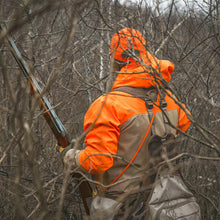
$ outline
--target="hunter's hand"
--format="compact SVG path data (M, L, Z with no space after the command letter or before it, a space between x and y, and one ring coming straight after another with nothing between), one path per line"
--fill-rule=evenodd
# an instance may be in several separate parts
M81 151L79 150L71 149L67 151L63 158L64 168L65 170L69 172L73 172L75 168L77 168L79 166L78 159L79 154Z

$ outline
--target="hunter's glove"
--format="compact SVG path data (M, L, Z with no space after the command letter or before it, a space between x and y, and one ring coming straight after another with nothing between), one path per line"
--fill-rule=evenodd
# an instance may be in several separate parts
M58 152L59 152L64 165L64 169L69 171L72 172L73 172L75 168L80 167L79 161L78 158L79 154L81 151L82 150L77 150L73 149L74 145L75 145L75 141L74 141L67 147L63 148L62 146L56 145L56 148Z
M63 158L64 168L66 170L69 172L73 172L74 170L75 169L80 167L79 161L78 158L81 151L82 150L69 149L71 150L68 150Z

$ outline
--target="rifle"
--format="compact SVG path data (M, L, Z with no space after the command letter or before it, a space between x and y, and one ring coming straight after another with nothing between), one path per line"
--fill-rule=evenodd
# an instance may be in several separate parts
M50 103L47 98L41 95L42 90L39 85L35 79L31 74L28 66L15 44L11 37L7 35L6 30L4 30L0 23L0 33L4 31L6 33L5 38L6 44L9 48L18 65L22 71L26 79L32 94L39 102L39 106L42 111L43 111L43 115L52 131L58 142L58 144L64 148L70 145L71 141L70 140L67 132L64 126L52 108ZM92 192L91 187L87 181L82 181L79 186L79 188L82 199L86 213L89 215L89 208L87 202L87 198L91 198ZM78 179L83 178L81 177L83 176L78 173L74 175Z

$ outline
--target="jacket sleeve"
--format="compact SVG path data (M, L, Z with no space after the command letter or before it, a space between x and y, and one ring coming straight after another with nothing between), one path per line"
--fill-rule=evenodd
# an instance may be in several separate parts
M113 157L111 157L117 153L117 145L119 137L120 129L120 123L117 116L117 113L112 104L112 101L108 100L108 96L102 96L94 102L90 107L85 116L84 121L84 131L88 132L85 139L85 145L86 145L85 149L80 152L79 157L79 162L82 168L83 168L88 172L92 174L98 174L103 173L107 170L112 167L113 163Z
M191 123L190 119L188 118L187 114L190 115L190 112L189 111L184 104L181 104L181 107L179 107L179 118L177 126L183 131L185 132L189 127Z
M188 116L192 115L190 113L190 112L183 103L179 102L178 100L170 91L166 90L167 94L168 94L165 98L168 104L169 104L168 106L169 110L177 110L177 122L176 127L180 129L184 132L188 129L191 123L191 122Z

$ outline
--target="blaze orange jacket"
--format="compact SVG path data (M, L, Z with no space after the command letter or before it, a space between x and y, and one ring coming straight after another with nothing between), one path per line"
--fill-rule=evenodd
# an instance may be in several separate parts
M114 166L115 155L120 151L119 147L123 144L120 137L124 131L123 125L133 122L137 116L147 115L148 111L144 101L124 92L118 91L114 91L114 89L124 86L138 87L143 88L148 88L156 84L155 77L150 74L151 69L146 68L148 65L159 72L166 81L170 81L170 74L174 71L174 66L171 62L163 60L159 60L154 57L148 52L144 60L146 65L147 66L142 65L137 62L132 62L121 70L117 77L110 93L101 96L91 105L84 118L84 128L85 132L89 129L87 136L86 134L85 142L86 148L82 150L79 156L79 162L86 171L92 174L102 174ZM175 102L170 92L169 91L165 97L167 104L167 112L176 112L176 120L174 125L184 131L186 131L190 124L190 121L184 111L185 107L183 104L181 109ZM139 136L138 125L134 125L133 134L128 134L126 135ZM161 109L155 105L160 105L159 101L156 101L153 110L154 113L161 112ZM144 125L144 135L146 132L149 122ZM133 143L132 140L133 148L137 149L139 143ZM161 79L157 74L156 78ZM123 141L128 144L127 140Z

